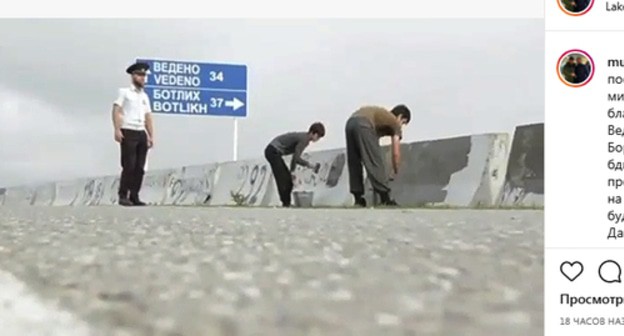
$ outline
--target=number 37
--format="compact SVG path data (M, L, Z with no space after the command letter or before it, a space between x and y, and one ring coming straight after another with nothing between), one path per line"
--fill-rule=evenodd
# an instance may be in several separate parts
M223 106L224 100L223 98L210 98L210 107L213 108L220 108Z

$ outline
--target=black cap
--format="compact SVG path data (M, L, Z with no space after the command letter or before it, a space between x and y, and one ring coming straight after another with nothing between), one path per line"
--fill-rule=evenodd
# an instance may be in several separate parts
M146 63L138 62L128 67L126 70L127 73L130 74L137 72L147 72L150 68L148 64Z

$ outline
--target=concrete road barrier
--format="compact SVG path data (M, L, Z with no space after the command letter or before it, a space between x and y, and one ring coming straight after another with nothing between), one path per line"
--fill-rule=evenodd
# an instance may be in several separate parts
M508 207L540 207L544 206L544 123L524 125L516 127L507 167L505 183L502 189L499 204Z
M279 204L279 199L272 175L271 169L267 161L259 159L246 161L229 162L219 165L219 172L215 183L214 194L211 205L233 205L256 206L271 206Z
M406 206L439 205L466 207L510 207L543 206L544 186L543 123L517 126L511 144L509 135L500 133L482 134L402 144L402 164L399 175L391 182L392 194L399 204ZM174 169L149 171L145 177L140 197L151 205L240 206L275 206L281 204L269 164L264 158L250 160L183 167ZM0 189L0 205L56 205L91 206L116 204L119 176L104 176L30 186L23 186ZM321 165L318 172L302 167L296 169L292 202L305 206L350 206L353 201L349 191L349 180L345 149L338 149L305 153L304 159ZM384 146L388 172L391 168L391 154L389 146ZM373 204L375 200L368 181L367 199ZM289 164L290 156L284 158Z
M402 163L398 174L390 184L392 189L392 195L400 205L409 206L440 205L468 207L485 206L495 206L504 180L504 172L506 164L508 136L504 134L485 134L411 143L402 145ZM386 157L386 168L389 173L392 169L391 156L391 148L387 145L384 149ZM370 203L376 201L369 185L367 197Z

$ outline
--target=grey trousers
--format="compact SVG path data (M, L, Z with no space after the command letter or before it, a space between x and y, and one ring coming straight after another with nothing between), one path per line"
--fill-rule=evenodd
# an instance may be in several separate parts
M389 178L386 172L386 167L379 142L379 138L373 126L367 119L360 117L351 117L347 122L345 127L347 159L349 174L350 192L353 194L364 194L364 186L362 165L363 165L374 189L378 193L390 193Z

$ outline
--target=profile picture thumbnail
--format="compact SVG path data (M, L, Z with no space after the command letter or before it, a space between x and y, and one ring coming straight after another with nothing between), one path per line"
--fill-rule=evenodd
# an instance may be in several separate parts
M578 16L583 15L590 11L593 6L595 0L557 0L561 10L570 15L574 16Z
M590 82L594 73L594 62L589 54L581 50L570 50L562 55L559 59L558 66L558 75L561 81L568 86L577 87L583 86Z

